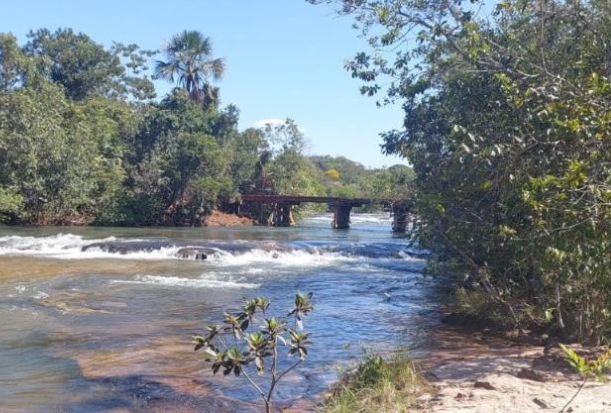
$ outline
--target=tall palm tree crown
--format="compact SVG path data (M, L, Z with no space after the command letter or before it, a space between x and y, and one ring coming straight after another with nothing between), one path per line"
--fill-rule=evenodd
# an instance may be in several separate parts
M173 82L188 92L192 99L200 100L203 91L212 89L208 83L210 77L215 80L219 80L223 75L225 68L224 59L212 59L212 46L209 38L204 36L201 32L194 30L186 30L181 33L174 35L164 48L166 61L156 61L155 76Z

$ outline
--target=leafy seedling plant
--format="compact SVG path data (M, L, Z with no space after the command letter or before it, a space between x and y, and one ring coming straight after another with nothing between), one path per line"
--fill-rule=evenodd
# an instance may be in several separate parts
M270 301L261 297L246 301L241 311L234 313L224 312L224 325L211 325L206 328L207 334L194 336L195 351L202 350L214 375L220 371L226 376L231 374L244 377L256 391L264 402L266 413L271 413L274 391L282 379L305 360L308 354L308 348L312 343L310 339L311 333L303 332L303 317L313 310L312 293L306 294L296 293L293 308L285 317L267 317ZM298 357L296 361L283 371L279 371L279 363L282 353L287 357ZM260 377L266 377L267 386L260 385L252 374L255 370ZM289 351L283 352L281 347L287 347Z
M610 348L597 358L592 360L589 360L577 354L574 350L567 346L562 344L559 344L564 353L565 359L570 366L582 377L582 381L577 391L560 411L560 413L565 412L569 406L585 386L589 380L594 379L603 382L608 382L607 372L611 369L611 348Z

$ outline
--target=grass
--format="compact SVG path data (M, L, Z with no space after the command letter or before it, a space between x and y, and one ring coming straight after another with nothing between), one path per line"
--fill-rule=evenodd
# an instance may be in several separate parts
M358 412L367 413L402 413L414 410L418 405L417 398L426 391L426 384L417 371L411 359L404 353L399 353L386 360L379 356L368 356L355 372L345 375L342 380L341 384L327 401L321 410L325 413L354 413Z

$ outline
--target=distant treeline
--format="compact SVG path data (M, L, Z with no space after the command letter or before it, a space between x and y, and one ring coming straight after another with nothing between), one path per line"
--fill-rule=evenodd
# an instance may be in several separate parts
M391 198L412 178L411 169L402 166L373 170L344 158L320 157L309 158L304 155L304 136L293 120L260 128L238 129L239 109L232 105L221 107L219 89L210 82L222 78L225 67L224 60L212 57L210 40L197 31L186 31L175 36L161 52L142 50L136 45L114 44L108 49L84 35L65 28L53 32L43 29L30 33L24 46L11 34L0 34L0 222L17 224L178 225L197 225L212 210L231 203L239 194L252 192L286 194L360 196ZM155 77L173 82L177 87L166 96L157 100L153 81Z

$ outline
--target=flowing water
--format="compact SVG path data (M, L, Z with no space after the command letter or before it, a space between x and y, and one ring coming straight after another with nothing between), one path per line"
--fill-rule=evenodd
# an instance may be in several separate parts
M315 309L305 320L314 342L308 361L279 388L278 397L287 406L304 396L308 400L328 388L341 366L359 359L363 349L393 349L414 343L420 329L436 310L431 281L423 277L424 255L390 232L391 222L387 215L354 214L350 231L335 231L330 228L331 215L312 216L293 228L238 227L228 228L0 228L0 411L67 412L116 411L254 411L256 396L242 378L212 376L200 354L192 351L191 334L203 332L207 324L220 323L225 309L238 309L244 299L263 295L272 301L271 312L286 316L296 291L313 292ZM205 261L179 259L177 251L186 246L205 246L208 257Z

